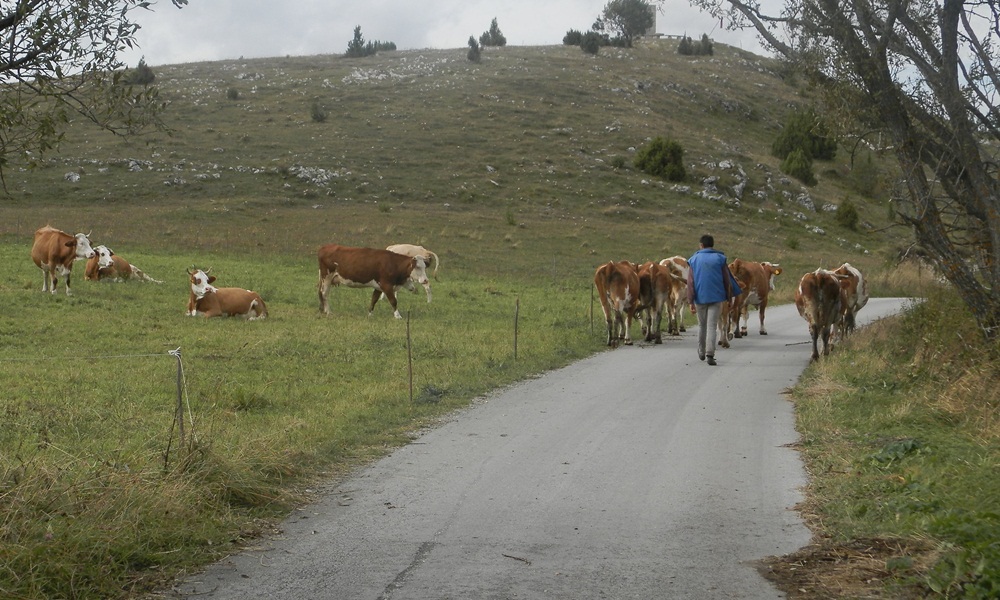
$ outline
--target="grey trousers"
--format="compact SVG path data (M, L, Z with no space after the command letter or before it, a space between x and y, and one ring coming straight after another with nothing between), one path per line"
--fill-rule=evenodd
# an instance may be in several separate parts
M724 302L709 304L696 304L695 307L699 325L698 340L698 353L699 357L710 356L714 356L716 347L718 340L718 324Z

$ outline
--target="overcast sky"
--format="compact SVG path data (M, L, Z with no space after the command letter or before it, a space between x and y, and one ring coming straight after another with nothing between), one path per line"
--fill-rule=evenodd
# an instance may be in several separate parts
M394 42L399 50L433 48L464 48L471 34L478 39L495 17L509 45L558 45L568 29L588 30L607 4L607 0L292 0L283 3L273 0L192 0L184 9L176 9L169 0L156 0L152 11L140 10L133 14L142 28L136 35L140 48L121 55L127 66L135 66L143 56L149 66L193 62L248 58L344 53L356 27L360 25L364 41ZM705 32L715 41L763 54L754 34L729 32L718 26L719 22L691 7L686 0L666 0L657 16L657 33L675 35L686 34L697 40Z

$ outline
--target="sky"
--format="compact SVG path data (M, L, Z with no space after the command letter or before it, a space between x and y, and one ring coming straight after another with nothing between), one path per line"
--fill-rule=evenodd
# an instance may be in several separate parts
M354 0L346 2L333 0L194 0L179 10L168 0L155 0L150 10L137 10L132 16L141 27L136 37L139 47L120 55L127 66L134 66L143 58L149 66L246 58L343 54L353 37L354 28L360 25L364 41L394 42L398 50L465 48L470 36L477 38L488 29L494 17L509 46L559 45L568 29L587 31L601 13L608 0ZM686 34L697 40L705 33L714 40L766 56L753 32L730 32L720 27L718 21L690 6L686 0L665 0L657 17L657 33L672 35Z

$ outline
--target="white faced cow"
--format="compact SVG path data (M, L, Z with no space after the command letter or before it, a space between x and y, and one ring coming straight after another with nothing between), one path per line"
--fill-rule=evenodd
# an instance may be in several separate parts
M43 292L48 291L55 295L58 277L64 277L66 295L72 295L71 288L71 273L74 261L90 259L96 255L86 234L79 233L71 235L47 225L35 231L31 253L31 257L34 262L43 272Z
M322 313L329 314L328 292L330 285L345 285L349 287L374 289L369 308L369 317L373 313L374 307L381 296L385 295L393 309L395 318L402 319L397 307L396 291L408 285L412 286L411 279L422 285L428 285L424 259L420 256L410 257L387 250L369 248L341 246L336 244L327 244L318 249L319 275L319 291L320 309Z
M833 272L844 277L839 282L844 292L844 303L841 310L843 316L838 331L838 336L841 340L856 328L856 315L866 304L869 298L867 287L867 282L860 270L846 262Z
M261 296L255 292L239 288L217 288L211 285L217 278L209 275L211 268L206 271L188 269L190 284L190 293L187 308L187 316L196 316L212 317L225 316L237 316L252 320L267 318L267 308Z
M419 245L405 244L395 244L387 247L387 250L410 257L421 257L424 261L426 269L433 266L433 276L437 280L437 270L440 262L438 256L433 252ZM431 287L428 279L422 283L413 278L411 273L411 279L410 290L415 291L412 286L413 282L421 284L425 290L428 303L431 301Z
M109 281L124 281L134 278L140 280L158 283L163 282L152 278L104 245L100 245L94 248L95 256L87 261L84 279L96 281L100 280Z

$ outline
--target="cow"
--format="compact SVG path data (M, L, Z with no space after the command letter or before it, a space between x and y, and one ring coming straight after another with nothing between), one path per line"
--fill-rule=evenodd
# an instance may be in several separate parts
M730 272L742 292L725 302L720 313L717 325L718 333L718 345L724 348L730 348L730 340L742 337L739 330L740 318L745 309L746 293L750 283L746 278L746 273L735 274L732 270L732 266L728 265Z
M660 261L660 265L668 268L677 277L671 277L674 282L680 281L682 285L681 289L675 290L676 295L671 298L671 303L668 312L668 335L679 335L687 330L684 324L684 310L687 304L686 287L690 269L687 260L681 256L674 256Z
M862 273L855 267L845 262L833 272L844 277L839 281L844 292L844 302L841 308L842 317L838 333L839 339L843 339L856 328L856 315L866 304L869 298L866 281Z
M132 278L155 283L162 283L162 281L154 279L146 274L136 266L131 264L106 246L100 244L94 248L95 256L87 261L85 272L85 279L95 281L103 280L108 281L124 281Z
M240 288L218 288L212 285L216 280L215 276L209 275L211 268L206 270L194 269L187 269L190 285L190 292L186 315L191 316L216 317L221 316L237 316L245 318L249 321L266 318L268 314L266 306L260 295L253 291Z
M410 257L415 257L419 256L425 261L425 266L429 268L433 265L433 277L437 280L437 272L440 260L437 255L433 252L419 245L405 244L395 244L387 247L387 250ZM431 287L429 281L426 281L421 284L424 288L426 293L427 303L431 302ZM420 283L411 278L411 282L409 287L413 292L413 282Z
M640 291L640 300L637 315L641 320L646 342L662 343L661 323L665 312L668 316L668 335L675 335L676 322L673 318L673 307L676 303L676 297L681 294L686 294L686 280L667 266L654 262L647 262L638 267Z
M48 291L55 295L58 278L62 276L65 280L65 290L67 296L72 295L71 288L71 274L74 261L79 260L86 260L95 256L87 234L79 233L71 235L47 225L35 231L31 255L32 261L43 271L43 292Z
M387 250L370 248L341 246L336 244L328 244L319 248L317 255L319 266L319 290L320 309L323 314L329 314L328 291L330 285L345 285L349 287L374 289L369 308L369 317L373 314L374 307L381 296L385 295L392 307L395 318L402 319L397 307L396 291L408 285L412 288L411 279L422 285L427 285L426 264L421 256L411 257Z
M758 307L760 326L759 331L760 335L768 335L764 323L769 294L774 288L774 277L781 274L782 270L777 263L744 261L738 258L729 264L729 269L740 283L742 294L736 301L739 313L734 317L734 337L739 338L748 335L749 317L749 307L753 306Z
M844 296L840 281L844 277L824 268L803 275L795 294L795 304L799 313L808 323L812 344L811 362L819 360L818 339L822 339L824 356L829 354L832 344L830 338L831 328L839 324L842 317L842 308L844 301Z
M605 317L607 332L607 345L616 348L620 341L626 345L632 345L630 333L631 322L640 305L640 285L637 267L629 261L610 262L599 267L595 272L594 280Z

